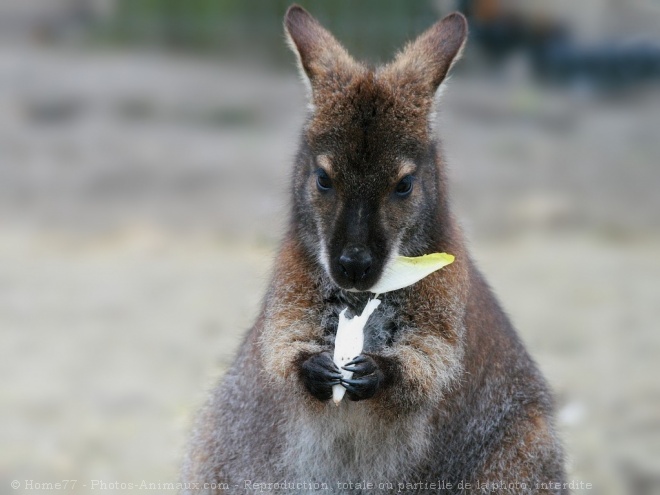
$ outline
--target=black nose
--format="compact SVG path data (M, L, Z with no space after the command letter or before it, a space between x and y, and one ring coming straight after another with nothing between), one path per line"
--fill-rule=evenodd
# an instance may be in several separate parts
M345 276L354 282L356 282L364 278L367 274L372 264L372 257L370 252L366 247L358 245L348 245L342 252L339 259L339 264L343 271Z

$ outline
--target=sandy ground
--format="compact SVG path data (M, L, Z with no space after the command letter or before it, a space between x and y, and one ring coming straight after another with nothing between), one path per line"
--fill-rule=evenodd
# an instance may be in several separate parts
M302 89L292 73L274 74L226 64L153 55L72 53L0 49L0 370L3 378L0 414L0 491L9 493L9 482L79 480L73 493L90 493L94 480L112 483L175 481L179 460L193 413L224 368L256 314L286 214L287 172L303 110ZM440 128L449 160L456 208L472 241L472 251L558 396L560 429L568 449L570 478L594 484L591 494L660 494L659 288L660 284L660 175L659 104L656 92L643 92L612 100L533 87L514 67L494 81L473 73L456 77L445 98Z

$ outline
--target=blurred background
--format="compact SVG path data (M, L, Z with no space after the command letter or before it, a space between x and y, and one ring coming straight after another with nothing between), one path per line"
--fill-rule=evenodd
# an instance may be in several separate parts
M288 176L305 110L304 91L282 37L281 18L289 2L273 0L0 0L0 415L0 493L10 493L12 480L41 482L77 479L73 493L88 493L92 479L114 484L174 481L194 411L231 360L237 345L256 315L287 215ZM439 109L439 131L448 161L455 209L469 236L473 253L557 395L559 429L567 447L569 479L592 484L591 494L659 494L660 490L660 20L659 0L453 1L302 1L355 55L373 62L386 61L402 43L457 7L470 17L471 37L464 59L456 68Z

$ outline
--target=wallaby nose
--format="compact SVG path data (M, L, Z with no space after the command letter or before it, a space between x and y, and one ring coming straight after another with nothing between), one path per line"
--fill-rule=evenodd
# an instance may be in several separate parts
M339 259L339 264L343 271L345 276L354 282L357 282L365 277L371 267L373 260L370 251L366 247L358 245L348 245L342 252Z

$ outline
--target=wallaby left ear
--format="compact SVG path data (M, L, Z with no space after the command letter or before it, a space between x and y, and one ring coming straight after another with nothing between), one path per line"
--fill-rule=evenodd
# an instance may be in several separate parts
M310 14L303 8L294 4L287 11L284 18L284 29L290 47L297 57L301 76L313 94L315 89L323 84L324 79L335 78L341 74L350 74L358 70L358 65L339 42Z
M412 42L408 44L384 70L389 74L398 79L409 80L412 76L416 83L421 85L430 92L434 93L446 77L453 63L458 60L467 38L468 27L466 18L460 13L456 12L444 17Z

